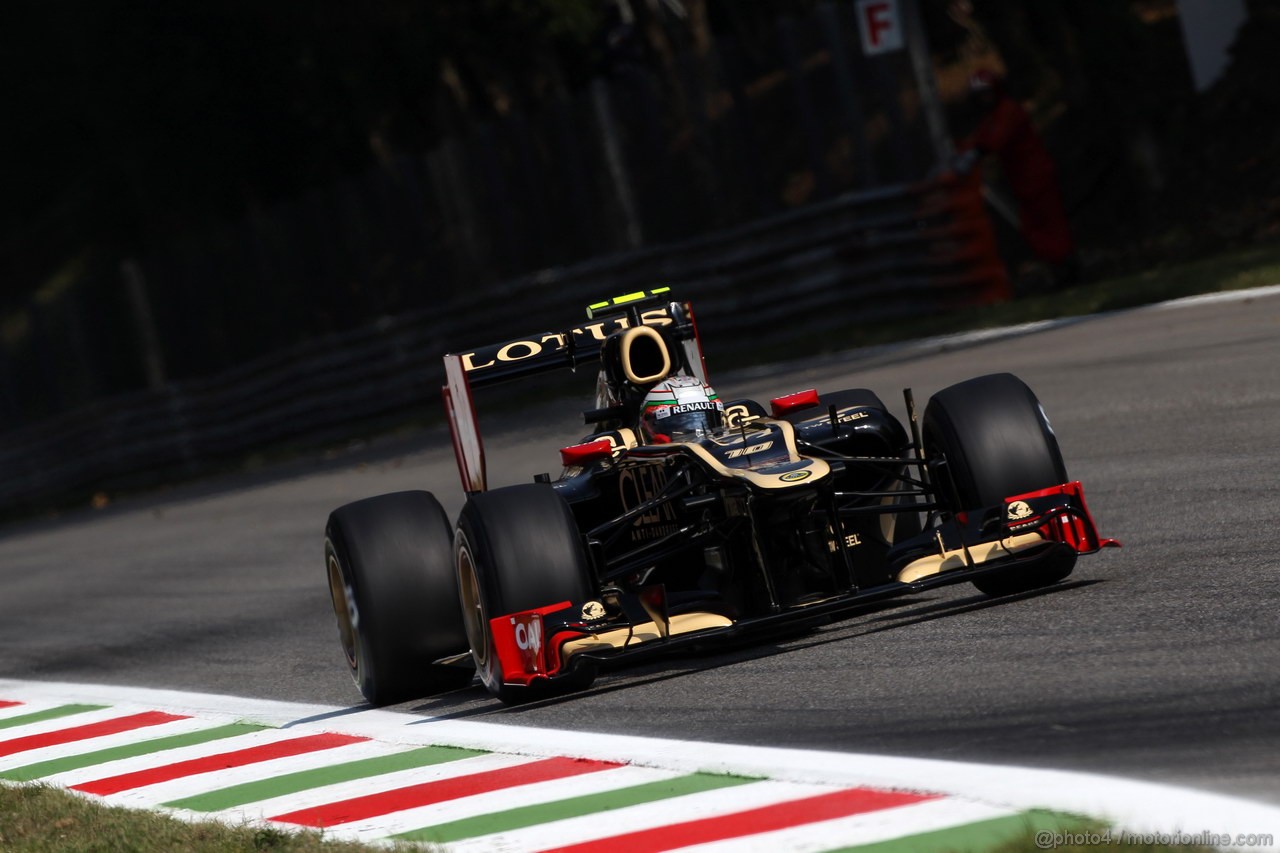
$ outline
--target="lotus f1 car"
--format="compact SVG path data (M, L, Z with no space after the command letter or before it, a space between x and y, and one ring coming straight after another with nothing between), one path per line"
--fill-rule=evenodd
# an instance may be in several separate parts
M647 654L821 621L867 602L964 581L993 596L1031 590L1064 580L1080 556L1120 543L1099 537L1079 483L1070 481L1051 425L1032 390L1011 374L986 375L943 389L930 399L920 419L908 389L904 426L871 390L798 391L761 404L752 400L721 401L710 391L692 309L655 290L591 306L586 324L445 356L444 398L467 502L452 526L434 495L419 491L383 495L340 507L329 516L325 545L328 579L346 660L363 695L374 705L400 701L468 683L476 673L489 692L505 702L590 685L601 667ZM598 364L595 405L584 415L593 432L560 450L561 474L489 490L472 388L585 364ZM662 419L705 411L714 416L702 429L666 435Z

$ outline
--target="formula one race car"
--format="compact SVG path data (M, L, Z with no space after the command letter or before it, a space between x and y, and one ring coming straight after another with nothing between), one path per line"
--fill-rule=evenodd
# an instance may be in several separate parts
M1010 373L977 377L935 393L919 420L908 389L905 427L870 390L800 391L772 400L768 410L754 400L721 401L709 386L692 310L658 291L633 294L590 307L587 324L445 356L445 402L467 501L453 529L433 494L418 491L389 494L348 504L330 514L325 545L329 584L347 663L363 695L374 705L400 701L468 683L476 673L492 695L509 702L590 685L602 665L721 639L820 623L853 606L946 584L969 582L990 596L1026 591L1058 582L1071 572L1078 556L1120 543L1099 537L1079 483L1069 481L1053 430L1034 393ZM489 490L471 388L595 361L599 363L595 407L583 415L595 432L560 451L561 475Z

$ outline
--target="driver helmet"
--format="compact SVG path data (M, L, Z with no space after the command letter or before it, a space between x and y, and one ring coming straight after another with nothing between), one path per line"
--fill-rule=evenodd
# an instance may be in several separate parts
M645 396L641 412L640 429L646 443L662 443L690 439L724 426L724 407L715 391L696 377L684 376L672 376L656 384Z

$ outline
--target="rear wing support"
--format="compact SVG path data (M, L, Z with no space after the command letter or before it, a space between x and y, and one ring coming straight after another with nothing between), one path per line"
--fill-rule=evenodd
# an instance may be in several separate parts
M461 355L448 354L444 358L446 382L441 390L449 423L455 455L463 488L468 494L485 491L487 487L484 451L474 404L466 371Z

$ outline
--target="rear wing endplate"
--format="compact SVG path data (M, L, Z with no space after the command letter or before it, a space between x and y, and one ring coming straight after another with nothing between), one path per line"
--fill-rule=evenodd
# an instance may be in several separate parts
M659 329L673 346L673 371L681 368L707 382L706 368L691 307L687 302L668 302L653 307L662 301L663 290L644 291L593 304L588 309L589 323L568 330L536 333L501 343L443 356L446 380L442 393L463 489L470 494L487 490L484 451L471 389L599 361L602 344L610 333L644 324Z

